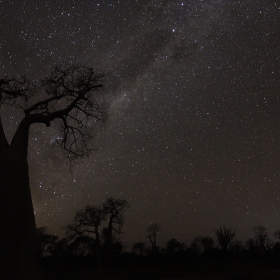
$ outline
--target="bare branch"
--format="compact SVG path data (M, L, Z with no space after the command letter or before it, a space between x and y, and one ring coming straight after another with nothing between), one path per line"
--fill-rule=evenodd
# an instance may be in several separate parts
M5 105L11 106L17 108L23 109L27 107L28 105L28 101L34 96L38 89L37 85L36 85L35 81L31 81L29 80L24 76L20 76L17 78L12 78L4 77L6 78L0 80L0 106Z
M229 246L231 242L235 239L236 235L235 230L234 232L231 228L227 228L226 226L220 226L217 228L212 230L215 232L217 239L218 242L222 248L222 250L227 251Z
M160 230L160 225L157 223L151 223L147 228L147 233L148 233L147 237L151 243L152 249L152 253L154 253L156 246L156 237Z
M12 106L22 109L25 114L25 123L31 124L36 123L42 123L49 127L52 121L60 118L62 126L62 137L55 142L62 147L66 152L69 159L87 156L93 150L89 147L89 143L92 137L90 130L91 125L96 122L105 120L106 116L105 110L99 106L97 99L98 89L102 87L101 83L104 79L104 74L95 73L92 68L79 65L66 65L63 67L55 66L51 74L42 81L40 86L24 77L21 77L9 79L7 78L0 80L0 106L3 104ZM20 143L21 139L18 140L13 143ZM19 136L15 134L15 138Z
M109 227L111 226L113 230L119 234L122 233L121 230L124 224L124 215L123 210L128 208L129 206L127 200L117 199L111 198L107 198L106 202L102 204L104 211L107 215L110 215L110 218L109 223L112 224L107 227ZM117 227L113 226L116 225L117 225Z
M67 225L64 229L65 230L68 237L68 238L73 239L77 237L78 236L82 236L86 233L91 233L96 235L94 236L99 236L99 227L101 223L101 222L105 220L106 215L101 208L95 206L91 206L87 205L86 208L81 210L77 211L74 221L74 223L72 224Z

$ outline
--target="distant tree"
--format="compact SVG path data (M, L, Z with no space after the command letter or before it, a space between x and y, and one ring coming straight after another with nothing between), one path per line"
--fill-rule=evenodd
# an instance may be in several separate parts
M77 211L74 220L73 224L69 224L63 229L66 229L66 233L69 239L70 240L74 240L79 236L79 243L82 244L82 241L89 240L80 238L86 236L94 240L98 265L99 267L101 264L101 242L100 237L99 228L101 224L106 218L106 213L102 207L91 206L87 205L84 209ZM73 244L76 244L77 242Z
M162 255L166 255L167 251L166 248L162 248L158 246L157 247L157 252L158 252Z
M148 256L152 254L152 249L149 245L149 247L146 247L144 250L145 255Z
M205 236L202 236L198 238L198 242L200 243L202 248L203 248L203 252L207 254L211 252L213 252L214 248L214 242L213 238Z
M82 235L83 236L78 236L68 245L69 249L69 251L71 251L74 256L79 257L84 257L90 253L92 247L95 242L90 236L86 236Z
M280 230L277 230L273 235L275 239L280 240Z
M280 230L277 230L273 235L273 236L276 240L275 245L274 243L273 251L278 254L280 253Z
M234 240L230 245L230 249L229 247L230 251L231 251L235 253L240 253L244 251L244 246L243 248L242 241L240 240Z
M258 248L258 250L260 253L264 253L265 251L271 247L270 242L268 236L267 228L263 226L257 226L253 228L254 235L254 239L255 243Z
M120 248L121 246L114 243L119 243L113 239L113 233L121 234L121 231L124 224L124 212L129 206L126 200L111 198L109 198L99 206L92 206L88 205L83 209L77 211L73 223L69 224L64 228L68 237L71 242L69 245L76 248L89 248L95 248L95 253L97 257L98 265L99 267L101 264L101 242L103 237L106 258L107 260L107 264L110 264L113 252L117 247ZM106 218L108 221L107 227L103 228L102 233L99 233L101 224L105 222ZM92 242L88 242L90 238Z
M173 255L182 250L183 248L182 242L181 244L176 238L171 238L168 242L167 240L166 246L166 250L167 254L172 255Z
M41 249L40 254L41 258L45 253L50 253L52 252L56 242L58 241L58 236L53 234L47 234L47 229L44 227L39 227L41 228L37 228L37 232Z
M193 241L192 242L190 247L192 252L194 255L198 255L202 253L203 251L203 247L200 241L200 238L199 237L195 237Z
M54 247L53 245L50 252L54 257L57 257L61 259L66 257L70 255L69 244L69 240L67 238L63 238L58 240L56 241L58 242L54 243Z
M273 239L272 241L272 239L268 237L267 241L266 242L266 249L267 251L271 251L274 247L276 243L276 241L275 243Z
M0 279L37 279L41 278L35 255L37 249L36 227L29 183L29 175L27 158L30 127L34 124L45 124L48 128L55 119L62 123L62 136L57 138L57 142L66 152L68 158L79 158L89 154L91 150L88 143L91 138L89 130L93 120L103 120L106 115L97 103L96 92L101 87L100 83L103 79L103 74L96 74L91 67L67 65L63 67L55 67L49 76L40 82L21 76L10 78L6 76L0 79L0 107L9 106L21 110L24 115L9 144L0 118L0 186L1 190L0 201L0 222L4 227L0 232ZM6 116L6 120L14 117L12 116ZM14 110L5 111L12 114Z
M235 238L236 237L235 230L234 232L231 228L227 228L226 226L220 226L217 228L212 230L215 232L217 240L223 251L226 252L228 251L228 248L230 244Z
M159 233L160 229L160 225L157 223L151 223L147 228L147 237L149 240L151 244L152 254L154 254L156 250L157 245L156 240L157 234Z
M245 243L245 249L251 253L255 253L256 252L256 248L257 248L255 240L253 238L249 238Z
M107 264L110 265L112 260L113 231L114 232L121 235L122 231L122 228L124 224L124 212L129 206L127 200L117 199L110 197L102 204L102 208L105 215L109 217L108 220L108 225L105 231L104 232L105 238L104 242L107 259Z
M121 241L119 240L115 240L117 241L113 242L112 247L112 254L115 258L116 257L120 256L124 249L124 247Z
M143 256L143 254L145 247L145 243L143 242L137 242L139 243L135 243L132 247L133 252L134 251L138 251L140 256Z

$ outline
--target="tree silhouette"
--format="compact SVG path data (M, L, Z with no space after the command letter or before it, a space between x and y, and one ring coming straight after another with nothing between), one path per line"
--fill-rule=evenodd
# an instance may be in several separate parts
M198 255L202 253L203 252L203 248L201 243L200 241L200 237L195 237L193 241L192 240L191 245L190 247L192 251L195 255Z
M110 265L112 260L112 244L113 232L117 232L115 233L119 234L123 233L121 231L124 224L124 215L123 211L127 209L129 206L128 202L126 200L118 199L117 199L110 197L102 204L103 210L105 214L109 216L108 222L108 226L104 232L105 238L105 247L108 265Z
M86 239L80 239L80 237L90 237L94 242L95 251L97 258L99 267L101 264L101 244L100 225L108 218L108 225L102 231L104 242L105 251L107 262L110 265L113 249L118 252L120 251L115 249L121 247L117 244L113 244L113 232L120 234L122 228L124 224L124 215L123 211L128 208L128 202L124 200L112 198L108 198L104 203L99 206L91 206L87 205L84 209L78 210L75 216L73 224L68 224L65 228L68 239L74 242L78 238L83 241ZM73 244L78 244L77 242Z
M244 252L245 250L245 246L242 241L243 240L234 240L234 242L232 244L230 249L235 253L238 253L239 254Z
M182 242L181 244L176 238L171 238L166 244L166 248L167 254L172 255L176 254L177 252L182 250L183 248Z
M157 246L156 239L158 232L159 234L160 229L160 225L157 223L151 223L147 228L147 233L148 233L147 237L150 241L151 242L152 254L155 254L156 246Z
M81 235L83 236L77 236L73 241L69 243L68 247L72 254L73 255L77 257L84 257L89 253L91 252L91 249L94 243L94 240L89 236Z
M122 253L124 249L124 247L121 241L119 240L115 240L117 241L113 242L112 247L112 252L113 256L117 257L120 256L121 252Z
M41 249L40 254L41 258L44 254L45 253L50 253L52 252L56 242L58 241L58 236L53 234L48 234L46 233L47 229L44 227L39 227L41 228L37 228L37 232Z
M139 242L135 243L132 247L133 252L134 251L138 251L140 256L141 256L142 258L145 247L145 243L143 242Z
M214 242L213 238L206 236L202 236L197 239L199 243L200 243L203 248L203 252L207 254L208 254L214 251Z
M29 184L29 176L27 159L29 130L32 124L45 124L48 128L53 120L59 119L62 125L62 136L56 141L66 152L70 159L88 155L91 150L89 143L91 136L88 129L92 120L101 120L105 118L105 112L98 106L95 96L97 89L101 87L101 83L104 74L96 74L90 67L67 65L63 67L55 67L49 76L39 83L24 77L11 78L5 77L0 80L0 106L10 106L22 110L24 115L10 143L8 142L0 118L0 185L1 189L0 202L0 221L4 227L0 234L0 276L4 279L40 279L40 273L36 268L35 251L40 251L40 247L36 245L36 228L32 203Z
M280 240L280 230L277 230L273 235L275 239Z
M70 240L74 240L83 236L86 234L90 236L93 234L95 238L94 239L96 250L97 262L98 260L98 266L102 265L101 264L101 242L100 237L99 228L101 224L105 219L106 215L102 207L91 206L87 205L84 209L77 211L74 219L74 223L70 224L65 227L67 236Z
M63 238L58 240L54 244L54 246L52 246L50 253L55 257L62 259L69 255L70 255L69 240L67 238Z
M268 234L266 227L262 226L257 226L253 228L254 236L255 243L258 248L260 253L264 253L269 246Z
M280 241L279 243L280 239L280 230L277 230L273 235L273 236L276 240L276 241L273 248L274 252L276 252L278 255L280 251Z
M217 228L212 230L215 232L217 240L219 244L224 252L227 252L228 248L230 244L235 238L236 236L235 231L231 231L233 230L224 226L220 226Z

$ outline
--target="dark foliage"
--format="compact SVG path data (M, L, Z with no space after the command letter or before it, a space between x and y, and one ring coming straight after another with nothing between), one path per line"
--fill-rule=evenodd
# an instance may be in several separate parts
M234 232L231 228L227 228L226 226L220 226L217 228L212 230L215 232L217 240L223 251L225 252L227 251L230 244L235 238L236 237L235 230Z

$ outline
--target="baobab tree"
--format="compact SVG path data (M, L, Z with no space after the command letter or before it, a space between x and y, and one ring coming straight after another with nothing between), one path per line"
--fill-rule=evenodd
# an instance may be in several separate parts
M78 210L75 216L73 224L69 224L65 227L67 236L70 240L74 240L77 238L84 237L86 233L88 238L90 235L94 235L93 240L94 238L94 242L96 249L96 254L97 258L98 266L101 266L101 242L100 237L99 228L101 224L105 219L106 215L104 211L101 207L87 205L85 209Z
M57 142L66 152L69 158L79 158L89 154L91 150L89 146L90 134L88 129L93 121L105 119L105 113L97 103L96 95L103 79L103 74L96 74L91 67L66 65L62 67L55 67L49 76L39 83L23 77L11 78L5 77L0 80L0 107L9 106L22 110L24 115L10 143L8 142L0 118L0 214L0 219L2 227L0 234L0 279L40 279L39 273L36 268L35 251L40 250L36 243L36 229L29 182L28 164L27 160L29 131L32 124L43 124L49 127L54 120L60 120L62 127L62 136Z
M106 199L106 200L102 205L104 213L109 216L108 221L108 225L104 232L105 238L105 251L108 265L111 265L112 259L112 250L113 232L120 234L122 233L122 228L124 224L124 212L129 206L127 200L119 199L117 199L110 197Z
M126 200L111 198L107 198L106 201L99 206L92 206L88 205L83 209L79 210L76 214L73 223L69 224L65 227L67 236L69 240L74 240L79 237L91 237L94 242L95 246L98 265L99 267L101 264L101 239L99 230L102 223L107 219L108 221L108 226L103 229L104 243L107 264L111 264L112 246L113 236L113 232L120 234L122 228L124 224L124 210L128 208L128 203Z

